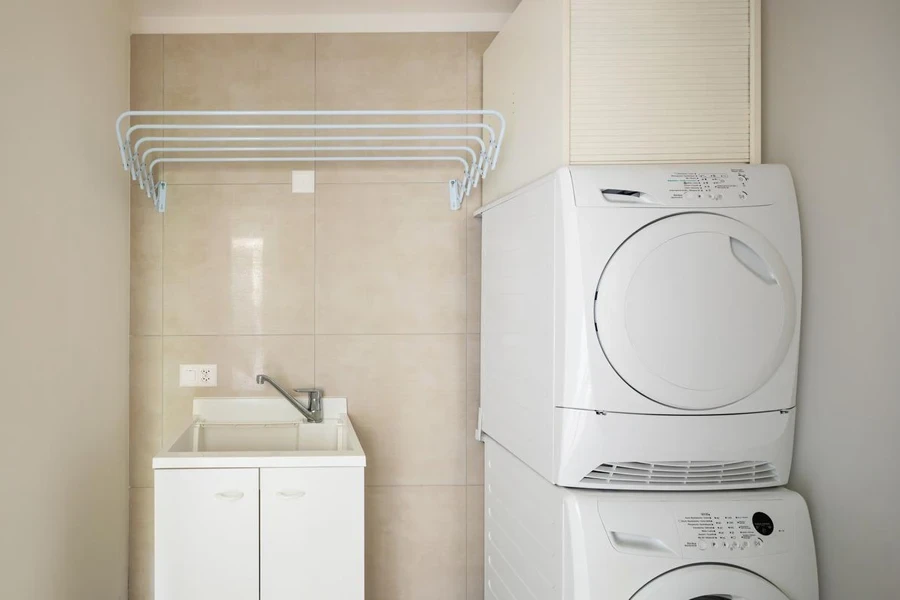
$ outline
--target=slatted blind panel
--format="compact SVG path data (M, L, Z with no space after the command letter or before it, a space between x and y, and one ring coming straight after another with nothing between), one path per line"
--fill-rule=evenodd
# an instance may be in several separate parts
M570 163L749 162L751 141L750 0L571 0L571 22Z

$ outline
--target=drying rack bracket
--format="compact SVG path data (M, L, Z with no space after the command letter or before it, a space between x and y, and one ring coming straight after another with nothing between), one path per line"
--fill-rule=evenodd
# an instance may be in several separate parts
M454 211L459 210L462 206L466 194L461 181L455 180L449 180L450 208Z
M166 204L166 194L167 186L166 182L160 181L156 186L154 197L154 203L156 208L160 213L165 212Z

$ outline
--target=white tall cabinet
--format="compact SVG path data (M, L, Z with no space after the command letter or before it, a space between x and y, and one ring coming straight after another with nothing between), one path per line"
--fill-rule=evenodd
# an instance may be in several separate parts
M502 112L508 121L503 156L494 174L484 181L484 202L492 201L562 166L584 164L676 163L754 163L760 160L759 0L523 0L484 54L484 106Z

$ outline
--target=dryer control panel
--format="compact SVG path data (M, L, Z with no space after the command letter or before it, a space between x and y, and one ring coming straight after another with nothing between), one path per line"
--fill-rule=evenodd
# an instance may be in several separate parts
M583 503L596 502L600 519L609 543L618 552L637 555L674 556L697 561L730 561L792 552L798 542L811 534L802 499L792 492L777 489L770 491L708 493L660 493L646 492L612 496L621 492L583 492ZM690 500L682 500L684 495L691 496ZM738 497L728 500L729 495Z
M760 556L790 551L793 533L783 506L778 502L736 502L686 510L676 510L676 519L682 554L685 558L716 559Z
M791 188L772 184L789 177L785 168L775 165L700 165L585 166L571 167L576 205L580 207L713 208L730 208L771 205L779 201L778 193Z
M669 174L667 180L668 187L666 197L660 200L663 205L690 206L694 205L707 206L711 203L729 206L737 206L752 203L750 191L748 187L749 177L745 168L736 168L725 171L676 171Z

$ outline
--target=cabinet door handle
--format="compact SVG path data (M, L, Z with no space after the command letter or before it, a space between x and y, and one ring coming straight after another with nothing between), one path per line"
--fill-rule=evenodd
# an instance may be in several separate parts
M276 492L276 496L287 499L298 499L303 497L306 495L306 491L297 490L285 490Z
M218 499L230 501L235 501L239 500L245 496L243 492L236 490L231 491L219 492L214 495Z

